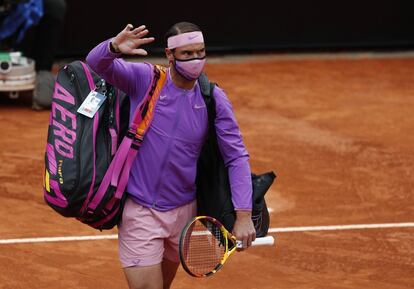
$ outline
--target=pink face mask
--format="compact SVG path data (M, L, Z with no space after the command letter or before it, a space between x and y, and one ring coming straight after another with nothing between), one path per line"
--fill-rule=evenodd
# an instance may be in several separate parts
M204 58L195 58L187 60L183 60L175 59L174 61L174 65L176 70L181 76L190 81L195 80L200 76L203 70L205 63L206 60L204 56Z

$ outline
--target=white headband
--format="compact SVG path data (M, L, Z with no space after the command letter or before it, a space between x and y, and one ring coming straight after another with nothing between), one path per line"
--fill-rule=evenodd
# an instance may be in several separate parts
M198 31L193 31L195 32L190 32L184 33L169 37L168 40L168 49L172 49L186 45L198 43L204 43L204 40L202 32Z

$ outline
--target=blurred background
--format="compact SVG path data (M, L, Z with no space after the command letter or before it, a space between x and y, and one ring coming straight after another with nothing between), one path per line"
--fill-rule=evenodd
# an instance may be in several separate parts
M164 53L165 43L164 34L175 23L185 21L196 23L203 31L210 62L215 60L210 56L249 55L289 54L325 52L355 52L359 51L382 52L394 52L409 51L414 48L414 19L412 15L413 7L411 1L394 0L336 1L301 1L297 0L285 1L257 1L244 3L240 1L221 1L215 0L191 3L172 1L167 2L143 1L53 0L0 0L0 92L8 93L11 98L18 98L22 91L28 91L33 95L32 108L39 110L50 107L56 73L59 67L73 60L84 59L89 51L100 42L115 36L129 23L135 26L145 24L156 41L144 47L151 57L161 57L155 62L166 65ZM33 61L28 63L21 60L12 61L13 56L4 52L18 51ZM16 79L25 85L11 86L10 82L16 84Z
M249 153L253 172L276 171L278 179L265 196L271 219L271 233L278 238L274 249L256 248L234 256L218 274L206 280L194 280L180 268L172 288L215 289L221 287L243 289L321 289L414 289L414 113L414 1L387 0L303 1L163 1L29 0L45 8L41 14L36 5L20 11L24 17L9 18L8 27L27 27L23 42L14 49L35 60L36 65L17 54L6 53L6 45L15 42L16 32L0 43L0 289L18 288L49 289L128 288L118 260L116 230L99 232L77 221L59 216L43 200L43 183L45 147L50 119L50 107L56 74L59 68L73 60L82 60L95 45L115 35L131 22L134 26L145 24L156 41L147 47L152 63L165 60L163 35L175 22L188 21L198 24L203 31L209 56L206 69L210 80L219 82L231 101ZM93 241L51 242L54 237L106 236L111 238ZM3 3L29 2L27 0L0 0L0 23L11 14L2 8ZM343 225L358 229L344 229Z
M157 41L147 48L151 54L162 54L164 46L164 34L175 22L186 21L197 23L204 32L208 51L213 52L264 52L277 50L294 51L377 49L409 49L414 47L414 22L412 1L387 0L383 1L323 1L319 0L309 1L292 0L288 1L249 1L245 4L241 1L200 1L192 2L170 1L166 2L152 1L111 1L105 2L94 0L85 1L69 0L67 4L67 17L58 52L59 57L79 57L84 55L99 42L115 35L129 23L136 25L146 24Z

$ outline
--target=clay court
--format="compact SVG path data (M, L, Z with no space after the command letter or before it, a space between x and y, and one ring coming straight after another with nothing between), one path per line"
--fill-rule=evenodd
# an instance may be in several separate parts
M267 55L256 58L222 58L207 65L208 78L218 81L232 101L251 160L252 170L257 173L274 170L279 176L266 196L268 205L271 209L271 233L277 240L275 247L256 247L232 256L222 270L212 277L204 279L196 279L189 276L180 268L172 288L237 288L241 289L300 288L384 288L401 289L414 287L414 144L414 56L410 54L364 54L302 55ZM44 203L42 192L43 157L49 116L49 111L34 112L24 99L11 101L2 95L0 102L0 205L0 289L29 288L49 289L66 288L127 288L117 255L117 239L87 241L31 242L16 243L30 238L51 237L99 236L116 234L115 230L101 233L73 220L61 217ZM308 226L324 226L313 229ZM350 225L344 228L338 225Z

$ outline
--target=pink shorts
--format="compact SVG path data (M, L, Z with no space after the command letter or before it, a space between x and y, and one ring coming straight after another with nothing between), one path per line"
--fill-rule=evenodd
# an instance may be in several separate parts
M178 251L180 235L182 230L190 219L196 215L196 200L188 204L166 212L162 212L139 205L130 198L128 198L125 205L122 220L118 227L119 256L122 267L125 268L135 266L149 266L161 263L164 258L174 262L179 262L179 256Z

